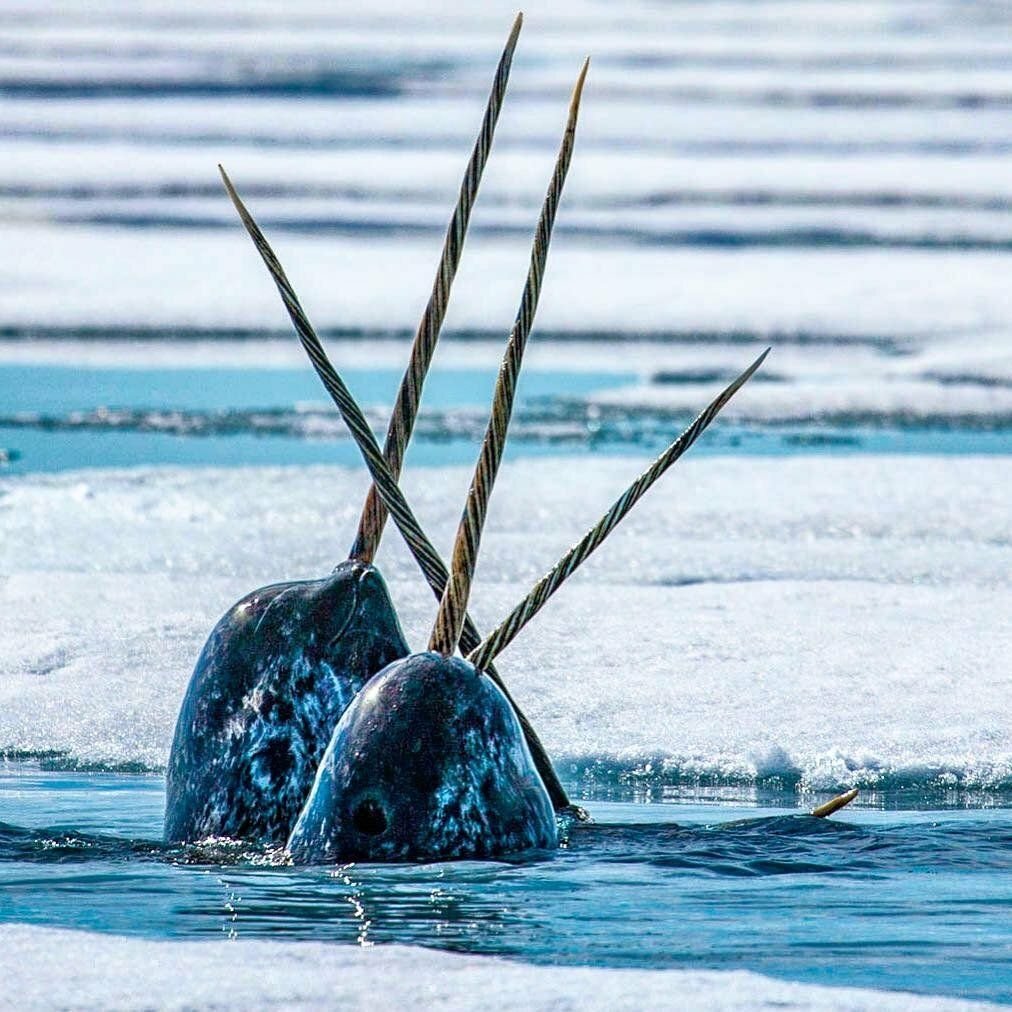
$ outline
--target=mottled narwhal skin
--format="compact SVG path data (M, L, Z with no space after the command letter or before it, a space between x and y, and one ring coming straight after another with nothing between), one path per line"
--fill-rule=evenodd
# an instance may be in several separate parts
M294 860L301 863L364 861L388 862L492 857L534 848L557 847L558 831L552 803L532 759L513 708L491 679L463 660L426 651L395 662L375 676L351 704L336 727L313 787L287 845Z
M269 844L284 844L307 797L321 759L342 714L370 676L409 651L383 579L374 567L353 560L342 563L329 577L320 580L280 583L256 590L234 605L215 626L198 660L178 718L168 766L165 837L170 842L192 841L216 835Z

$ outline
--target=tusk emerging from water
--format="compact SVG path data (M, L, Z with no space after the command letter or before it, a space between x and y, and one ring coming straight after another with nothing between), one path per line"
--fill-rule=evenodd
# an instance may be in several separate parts
M855 799L859 793L858 789L854 788L815 808L811 813L812 816L819 818L825 818L833 814L847 805Z

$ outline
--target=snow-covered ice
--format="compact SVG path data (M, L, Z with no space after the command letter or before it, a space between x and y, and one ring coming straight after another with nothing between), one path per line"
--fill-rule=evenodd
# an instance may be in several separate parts
M50 1008L57 1004L117 1007L154 1003L160 1008L375 1007L378 1001L396 1007L512 1008L518 1003L534 1009L674 1007L674 995L700 1009L751 1008L915 1009L981 1007L956 1001L942 1001L850 989L834 989L775 981L756 974L694 971L605 971L571 968L541 968L391 946L374 950L306 944L298 946L260 942L222 944L150 942L35 928L0 928L5 979L21 1008Z
M989 330L1006 340L1012 311L1007 258L986 252L898 250L724 250L636 247L611 254L590 243L559 239L553 246L538 316L540 329L578 334L588 330L628 335L679 330L705 334L742 332L756 337L801 334L817 339L899 341ZM46 327L242 327L289 331L284 310L249 241L239 230L163 229L155 239L141 231L13 223L6 233L22 257L5 268L0 311L8 327L45 332ZM428 295L439 247L440 236L372 239L364 253L361 241L350 237L288 234L276 238L276 249L318 328L414 329ZM513 319L529 255L529 239L472 238L462 262L447 320L448 329L472 328L505 334Z
M880 423L1006 424L1012 412L1009 264L995 254L909 251L715 251L634 249L615 257L561 241L553 257L532 344L531 367L639 369L644 385L603 394L600 402L681 412L698 410L712 394L695 384L653 383L658 372L713 368L739 371L764 341L775 347L767 369L788 382L752 384L732 405L731 414L758 421L869 420ZM163 232L155 244L141 232L108 232L14 225L8 238L22 252L17 283L0 286L0 314L12 330L45 337L47 329L236 328L288 334L284 310L243 235L220 232ZM356 240L287 235L277 244L317 326L410 334L424 303L436 252L422 239L376 241L370 257L361 257ZM513 315L527 256L524 242L474 239L458 277L447 328L505 335ZM138 346L0 340L0 360L161 364L194 361L202 349L154 343ZM300 353L294 339L280 347L229 345L208 356L223 364L298 362ZM403 362L406 346L399 340L384 348L335 345L337 363ZM461 350L450 339L436 365L497 361L502 339ZM588 333L622 335L630 342L558 347L554 338ZM386 277L409 278L391 295ZM640 339L658 333L668 341Z
M529 12L449 315L438 365L465 356L495 362L499 343L462 349L453 332L505 333L514 314L537 208L551 168L571 79L585 53L594 60L531 353L583 369L590 360L643 373L640 387L607 395L624 407L680 411L700 406L695 388L652 382L657 371L684 369L702 345L730 369L742 342L777 346L771 365L788 382L751 386L732 406L740 417L759 422L834 421L983 427L1010 419L1012 184L1007 172L1011 49L993 5L730 3L613 6L567 0ZM158 340L191 328L207 335L235 327L252 336L291 333L285 313L219 186L215 165L223 160L271 236L317 328L410 335L428 294L441 237L513 4L442 4L438 19L423 4L392 0L363 9L303 0L280 11L267 4L159 5L90 4L69 12L32 4L10 25L0 62L0 212L11 257L0 268L0 361L80 361L97 356L165 364L200 352ZM258 343L205 351L229 362L297 361L298 349ZM652 340L631 348L546 347L552 335ZM337 360L403 356L403 345L349 345ZM138 348L103 347L97 339L110 330L155 338Z
M503 656L504 675L564 771L635 775L655 784L711 777L745 783L776 776L816 789L910 783L1007 791L1012 785L1012 729L1007 702L1012 685L1012 541L1009 536L1012 478L1007 458L850 457L683 460ZM179 703L199 646L220 614L242 593L275 580L323 575L348 549L365 485L362 470L294 469L92 472L4 480L0 487L0 751L64 751L75 763L162 767ZM574 458L507 465L494 500L473 601L478 619L489 629L638 472L639 461ZM437 543L449 549L467 479L464 469L436 468L408 473L406 489ZM436 605L392 529L380 557L412 643L425 640Z
M745 971L598 969L587 967L547 967L399 946L365 948L319 944L252 941L188 942L153 941L34 927L0 925L0 967L7 995L17 995L18 1009L84 1008L235 1009L385 1008L524 1009L538 1010L688 1008L704 1011L792 1009L883 1012L971 1010L996 1006L896 992L792 983Z

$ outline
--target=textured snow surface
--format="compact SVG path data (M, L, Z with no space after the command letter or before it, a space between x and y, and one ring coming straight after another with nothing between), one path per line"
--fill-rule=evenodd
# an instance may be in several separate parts
M910 783L1005 789L1012 787L1012 536L1012 467L1007 458L863 457L683 460L504 654L500 670L565 772L587 763L601 775L635 772L648 781L671 782L704 775L748 782L771 775L821 789ZM196 655L216 619L239 596L270 581L321 576L348 551L365 487L363 471L334 468L103 471L2 480L0 493L0 750L21 752L62 751L84 764L164 765L177 709ZM476 619L488 630L641 469L639 461L582 459L519 462L504 467L493 503L472 601ZM463 468L409 470L404 487L435 542L447 556L468 479ZM436 605L391 526L379 557L412 644L427 640Z
M853 335L864 340L917 340L981 330L1003 331L1012 319L1012 298L1007 287L1008 257L989 252L857 249L751 249L735 250L635 247L617 249L561 238L554 245L538 313L539 328L579 333L586 330L636 333L659 331L757 335L800 334L831 339ZM14 328L133 326L267 328L289 332L288 316L242 229L160 229L157 236L144 231L10 223L6 234L23 256L7 265L0 289L0 319ZM309 235L282 233L274 244L316 327L414 329L428 296L438 258L440 236L373 237L368 243L340 234ZM516 239L474 237L457 275L446 327L509 332L531 251L528 234Z
M25 926L0 926L0 966L7 995L17 995L18 1009L85 1008L233 1009L378 1008L530 1009L539 1010L687 1008L702 1010L864 1010L977 1009L989 1006L955 1000L852 988L836 988L785 982L746 971L636 970L530 966L486 957L450 954L402 946L360 948L312 943L290 944L258 941L186 942L150 941Z

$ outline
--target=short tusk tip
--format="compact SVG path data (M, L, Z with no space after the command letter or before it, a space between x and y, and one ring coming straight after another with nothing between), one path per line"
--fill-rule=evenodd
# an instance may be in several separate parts
M812 816L819 818L825 818L841 809L858 797L859 791L856 787L846 792L815 808L811 813Z

